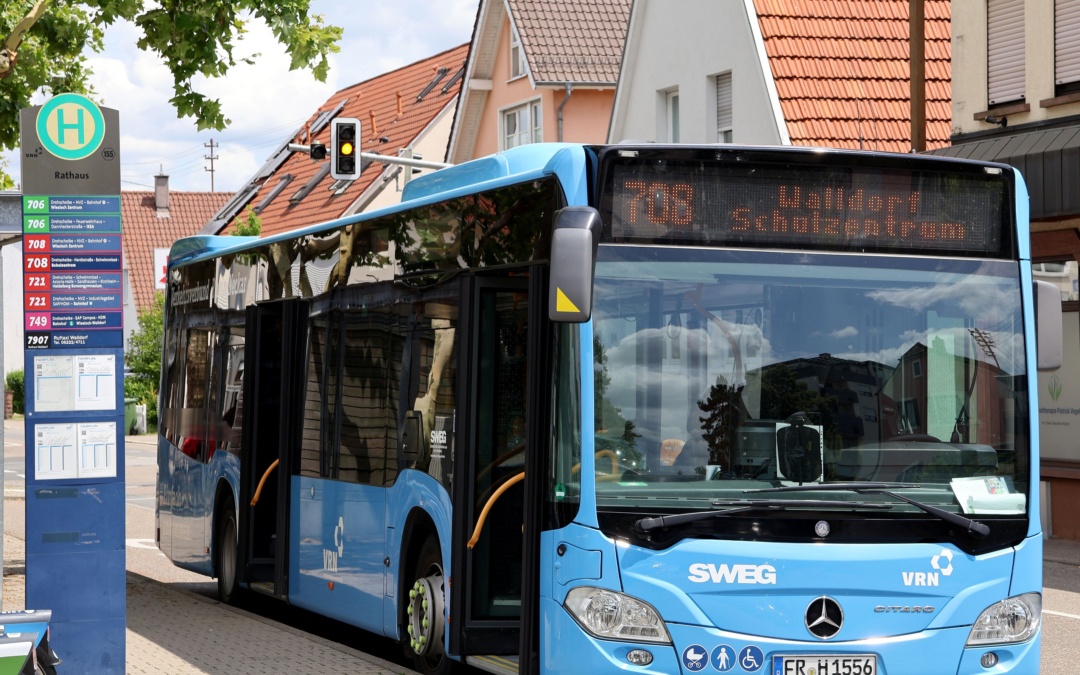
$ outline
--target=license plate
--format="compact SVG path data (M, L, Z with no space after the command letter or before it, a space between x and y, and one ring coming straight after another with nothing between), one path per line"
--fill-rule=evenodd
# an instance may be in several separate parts
M772 675L877 675L877 656L870 654L857 654L835 655L815 654L811 655L778 655L773 657L773 664Z

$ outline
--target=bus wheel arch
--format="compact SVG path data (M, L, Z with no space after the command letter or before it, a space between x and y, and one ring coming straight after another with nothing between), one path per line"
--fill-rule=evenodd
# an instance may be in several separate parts
M442 552L436 526L426 514L419 512L411 515L404 532L401 563L399 617L400 637L406 656L413 659L416 669L425 675L444 675L450 672L454 662L445 653L445 619L446 591Z
M219 597L226 604L233 604L238 597L237 572L238 550L238 527L235 503L231 488L226 481L219 484L215 501L215 509L213 521L213 568L217 582Z

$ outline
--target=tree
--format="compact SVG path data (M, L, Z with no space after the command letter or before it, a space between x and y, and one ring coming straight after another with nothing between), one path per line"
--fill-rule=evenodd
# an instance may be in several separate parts
M193 117L199 129L223 129L231 122L222 113L220 101L196 92L192 81L199 76L214 78L224 76L238 60L250 63L257 55L236 57L233 44L253 17L263 19L291 58L291 69L308 68L319 81L325 81L328 70L328 55L338 51L342 28L323 24L323 16L309 13L310 0L200 0L196 2L177 0L87 0L79 4L62 0L47 0L43 14L25 30L16 52L18 56L6 72L0 68L0 149L13 149L19 145L19 110L31 105L35 95L67 92L92 95L86 54L103 50L103 30L118 20L131 20L142 33L136 46L161 58L174 77L174 95L170 100L180 117ZM33 12L35 0L17 0L0 4L0 43L9 41L17 26ZM0 166L0 185L10 179Z
M242 219L240 215L233 219L233 226L232 235L237 236L259 236L261 232L261 218L250 205L248 205Z
M147 404L147 420L150 425L156 425L157 413L156 406L162 360L164 327L165 295L161 292L155 292L153 304L149 307L140 309L138 313L138 327L133 331L125 357L125 362L130 373L125 379L125 397L134 398L141 404Z

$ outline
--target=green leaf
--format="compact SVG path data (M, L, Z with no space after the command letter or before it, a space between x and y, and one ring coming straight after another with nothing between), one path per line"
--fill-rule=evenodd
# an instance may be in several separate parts
M160 56L173 77L174 95L170 100L180 117L193 117L198 129L223 130L230 122L221 111L221 103L194 90L195 77L225 77L237 62L250 63L259 58L259 54L235 58L234 44L246 31L246 22L255 17L264 19L290 58L290 69L308 68L317 80L326 81L329 65L327 55L338 52L343 29L325 24L323 16L309 13L310 0L157 0L91 0L81 3L53 0L39 21L27 33L19 49L17 63L10 76L0 80L0 150L16 149L19 144L19 110L31 106L34 97L66 92L94 95L89 83L88 55L104 49L104 28L121 19L132 21L141 32L136 43L140 49ZM9 0L0 4L0 39L5 38L33 6L33 0ZM13 184L4 166L0 164L0 187Z

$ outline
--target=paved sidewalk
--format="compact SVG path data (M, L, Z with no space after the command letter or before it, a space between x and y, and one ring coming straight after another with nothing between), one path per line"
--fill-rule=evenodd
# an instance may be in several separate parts
M227 673L241 675L275 675L283 673L324 672L366 675L397 675L411 672L402 667L199 595L128 571L127 592L126 671L130 674L181 675ZM24 541L5 532L4 545L3 611L24 609L25 588ZM56 650L63 659L63 645L55 644Z

